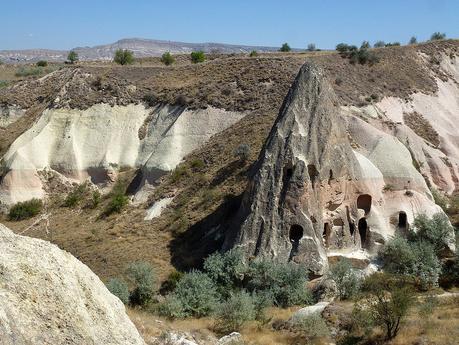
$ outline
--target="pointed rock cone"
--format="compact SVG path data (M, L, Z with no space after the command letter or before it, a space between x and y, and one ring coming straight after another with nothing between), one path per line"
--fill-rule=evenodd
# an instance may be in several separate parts
M332 180L335 187L333 193L344 193L346 181L353 177L354 157L348 139L343 118L339 114L339 109L337 99L322 70L311 64L304 64L300 70L289 92L256 164L256 173L247 190L233 226L225 240L224 248L228 249L236 246L242 248L247 257L266 257L285 262L290 261L306 264L311 271L321 275L327 267L327 260L324 243L323 203L331 199L325 195L332 192L329 187Z

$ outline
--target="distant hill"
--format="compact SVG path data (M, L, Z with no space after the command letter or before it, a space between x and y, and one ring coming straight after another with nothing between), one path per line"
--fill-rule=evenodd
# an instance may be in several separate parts
M189 43L148 39L131 38L119 40L115 43L90 47L78 47L71 49L78 53L80 60L109 60L113 58L114 52L118 49L128 49L133 51L136 57L144 57L159 56L167 51L174 53L188 53L197 50L202 50L206 52L233 53L246 53L254 50L266 52L278 50L278 47L251 46L216 43ZM25 50L0 50L0 60L8 63L23 62L32 62L40 60L57 61L64 61L69 51L61 50L33 49Z

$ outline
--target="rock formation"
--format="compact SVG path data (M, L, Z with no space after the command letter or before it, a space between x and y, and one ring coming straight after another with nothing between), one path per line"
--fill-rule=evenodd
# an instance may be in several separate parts
M48 242L14 234L0 223L0 345L41 344L100 344L139 345L144 343L136 328L131 322L125 312L124 306L121 301L110 293L99 279L90 269L68 253Z
M246 192L236 220L225 241L225 249L235 246L242 247L247 256L270 257L279 260L305 263L313 273L322 274L328 265L327 257L346 256L352 259L357 266L367 266L370 258L395 232L406 233L416 214L425 213L429 216L442 211L434 202L423 176L416 170L409 150L394 136L387 134L355 116L344 116L332 89L319 68L307 64L302 67L285 100L278 117L257 162L255 175Z

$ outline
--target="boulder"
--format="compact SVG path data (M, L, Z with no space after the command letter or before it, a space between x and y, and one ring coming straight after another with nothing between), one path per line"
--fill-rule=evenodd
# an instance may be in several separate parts
M300 320L305 317L307 317L313 315L320 315L329 304L329 302L319 302L314 305L305 307L300 309L291 316L290 321L294 323L298 320Z
M109 292L101 280L86 266L70 254L45 241L17 235L4 226L0 224L0 341L1 345L41 344L58 344L81 345L85 344L124 345L143 345L144 342L137 330L126 314L124 306L120 300Z

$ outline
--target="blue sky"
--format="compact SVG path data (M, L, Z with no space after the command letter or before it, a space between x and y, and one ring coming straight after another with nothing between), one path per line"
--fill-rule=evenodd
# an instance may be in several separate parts
M192 42L216 42L240 44L278 46L287 41L293 47L304 48L309 43L316 43L318 48L331 48L341 41L360 45L362 40L377 40L406 42L413 34L421 40L427 39L433 31L446 32L448 37L459 38L459 0L318 0L314 1L280 0L193 0L158 1L136 0L113 1L103 0L39 0L0 0L0 22L1 28L0 49L48 48L53 49L68 49L78 46L91 46L99 44L111 43L121 38L136 37Z

